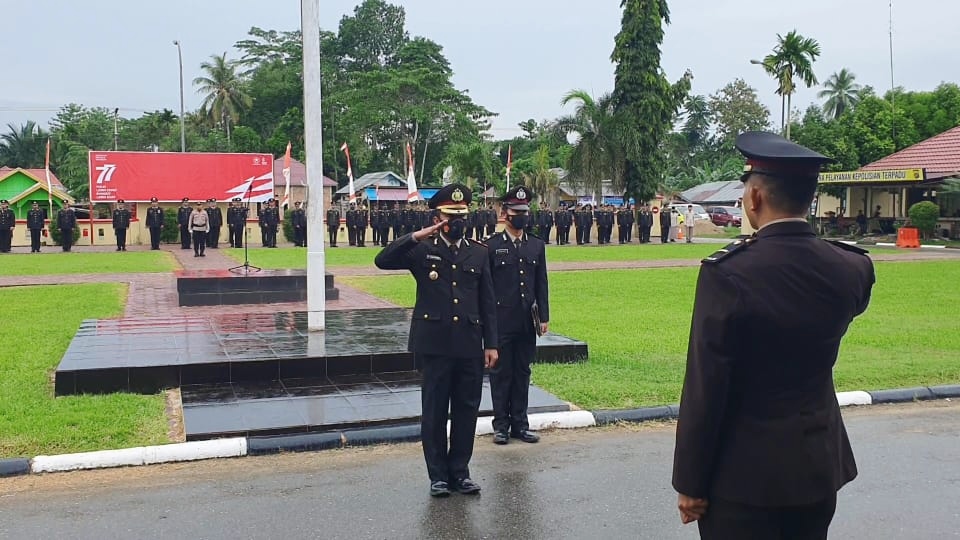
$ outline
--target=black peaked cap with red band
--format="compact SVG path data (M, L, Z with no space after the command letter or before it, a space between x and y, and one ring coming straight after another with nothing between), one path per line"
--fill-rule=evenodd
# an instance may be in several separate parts
M745 132L737 137L735 147L747 158L741 181L746 181L750 174L757 173L780 179L817 180L822 166L835 160L769 132Z
M428 208L438 210L443 213L456 215L469 213L469 206L472 201L472 193L470 188L465 185L457 183L451 183L437 191L435 195L428 201Z

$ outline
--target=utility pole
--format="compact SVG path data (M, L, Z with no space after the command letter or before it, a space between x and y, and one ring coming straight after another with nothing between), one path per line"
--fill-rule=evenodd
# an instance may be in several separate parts
M119 109L115 107L114 114L114 151L118 150L119 133L118 130L118 113Z
M180 128L181 152L185 152L185 130L184 107L184 95L183 72L182 52L180 40L174 40L173 43L177 48L178 52L179 68L179 79L180 101Z

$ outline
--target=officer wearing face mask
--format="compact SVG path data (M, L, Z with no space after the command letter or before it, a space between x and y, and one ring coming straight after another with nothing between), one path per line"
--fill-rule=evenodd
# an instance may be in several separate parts
M490 379L494 416L494 444L508 444L510 437L529 443L539 442L539 436L529 430L527 410L531 370L530 365L536 356L536 337L548 331L549 311L548 288L544 241L524 230L531 220L529 210L535 193L525 186L517 186L501 199L505 230L487 240L496 299L499 343L499 361L491 371Z
M465 494L477 494L481 488L470 477L468 465L472 454L482 387L484 367L493 368L498 360L496 306L486 246L464 238L468 211L472 196L468 186L455 183L441 188L429 201L429 208L438 212L431 226L403 235L381 251L374 260L379 269L405 269L410 271L417 283L416 303L412 315L408 347L422 364L422 408L421 425L422 445L430 482L430 496L444 497L455 491ZM448 410L451 425L448 447L447 428Z

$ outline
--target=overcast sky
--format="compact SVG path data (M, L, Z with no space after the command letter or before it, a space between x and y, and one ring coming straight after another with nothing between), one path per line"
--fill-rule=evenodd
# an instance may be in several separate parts
M238 55L231 47L253 26L281 30L300 28L299 0L92 0L74 3L61 0L0 0L3 82L0 91L0 126L35 119L45 124L59 106L70 102L121 109L121 115L130 118L155 109L179 110L177 51L172 41L178 38L183 44L186 109L196 109L201 99L189 84L199 73L199 64L214 54ZM394 0L406 8L408 32L430 38L442 45L455 71L455 85L468 91L476 102L501 115L494 120L494 137L505 138L521 134L516 124L528 118L547 119L566 113L559 103L563 94L576 87L598 95L613 88L613 66L609 59L620 20L619 0L487 0L480 2L441 0ZM844 66L852 70L860 83L872 85L881 92L890 87L889 0L671 0L671 20L663 47L663 66L672 81L689 69L694 73L693 92L708 95L739 76L756 88L778 124L781 107L774 82L748 60L762 57L774 47L777 35L794 29L821 42L822 54L814 69L821 82ZM943 81L960 81L960 46L955 38L960 2L941 0L897 0L893 6L896 83L910 90L930 90ZM342 16L351 12L359 0L321 0L323 28L335 31ZM816 99L816 89L800 88L794 96L794 105L802 110Z

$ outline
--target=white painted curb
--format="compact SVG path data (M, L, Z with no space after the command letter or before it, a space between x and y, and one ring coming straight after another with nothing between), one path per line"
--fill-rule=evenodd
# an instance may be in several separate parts
M528 416L529 425L532 431L536 431L548 429L569 429L596 426L596 421L592 413L588 411L564 411L566 412L542 413L532 414ZM494 433L492 425L492 417L480 417L477 423L476 436L488 435Z
M840 407L854 405L872 405L872 397L869 393L862 391L850 391L848 392L837 392L836 395Z
M245 456L247 452L247 438L236 438L191 442L166 445L59 455L55 456L36 456L31 463L31 470L34 473L53 472L126 466L134 466L159 463Z

